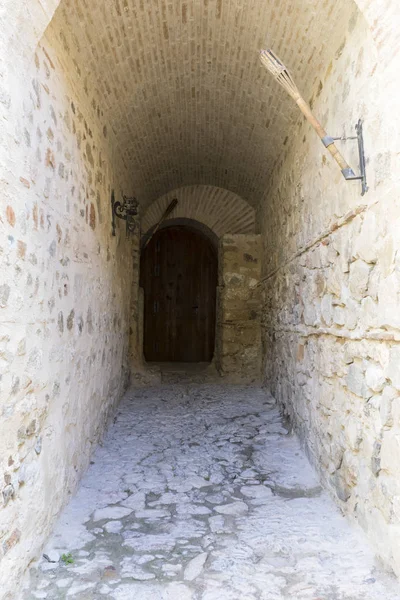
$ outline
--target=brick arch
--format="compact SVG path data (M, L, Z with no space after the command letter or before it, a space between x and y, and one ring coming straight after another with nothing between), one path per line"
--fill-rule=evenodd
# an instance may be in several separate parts
M255 209L239 196L225 189L207 185L193 185L176 189L162 196L149 206L142 219L142 231L145 235L158 221L173 198L178 198L178 204L168 219L186 219L196 221L208 227L218 238L227 233L235 234L242 233L255 233Z
M219 242L219 237L209 227L202 223L197 220L179 217L175 218L170 218L164 222L159 226L158 231L169 227L182 226L192 230L200 232L205 237L211 242L212 246L217 250ZM141 247L143 248L146 242L152 235L155 228L155 225L146 232L142 232Z

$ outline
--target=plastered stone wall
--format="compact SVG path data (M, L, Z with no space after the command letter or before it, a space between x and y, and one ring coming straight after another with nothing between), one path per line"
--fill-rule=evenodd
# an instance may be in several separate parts
M385 44L379 29L379 10L375 14L373 29L356 10L343 27L344 38L339 46L332 48L332 59L321 66L311 98L314 110L331 135L354 135L354 125L360 117L364 122L369 192L361 198L359 184L344 182L339 170L326 154L315 133L301 116L293 129L287 149L279 160L260 211L260 218L263 241L263 327L264 377L292 419L314 463L343 510L354 517L366 531L383 561L400 575L400 456L398 444L400 439L400 323L399 234L400 230L399 193L399 121L396 106L399 83L397 50L399 39L388 26L385 10L391 8L383 2L380 10L391 46ZM357 154L348 141L340 147L357 170Z
M261 334L260 327L261 289L259 285L261 268L261 240L259 235L244 234L228 235L221 236L219 247L219 281L217 299L216 356L216 365L221 375L230 382L250 383L260 381L261 371Z
M37 48L33 60L24 65L23 84L14 88L9 78L7 90L2 95L2 143L9 149L1 155L0 202L0 474L0 599L15 600L23 572L40 550L59 511L73 493L128 381L128 355L131 281L133 264L130 244L126 242L123 227L119 225L116 238L111 236L110 213L110 189L129 191L129 180L110 139L104 135L102 110L91 93L69 80L75 69L50 29Z

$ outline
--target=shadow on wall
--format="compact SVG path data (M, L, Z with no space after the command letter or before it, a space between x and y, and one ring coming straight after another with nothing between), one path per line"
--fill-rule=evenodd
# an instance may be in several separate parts
M400 394L398 338L400 306L400 283L396 258L399 245L400 218L398 208L399 136L396 130L399 62L396 53L400 44L400 29L395 30L398 15L389 23L393 3L369 2L368 17L375 10L376 21L371 31L360 12L355 12L343 26L343 39L337 47L333 46L329 61L317 74L313 96L313 109L332 135L354 135L354 123L363 118L369 192L361 198L359 183L345 182L336 166L327 156L314 131L300 117L293 137L277 164L260 211L264 245L263 294L265 299L263 315L264 376L275 396L291 417L324 481L345 513L352 515L366 531L383 561L400 575L399 533L400 515L398 510L400 461L395 445L400 433L396 412ZM343 149L352 164L357 165L357 156L347 144ZM384 30L392 47L385 45Z

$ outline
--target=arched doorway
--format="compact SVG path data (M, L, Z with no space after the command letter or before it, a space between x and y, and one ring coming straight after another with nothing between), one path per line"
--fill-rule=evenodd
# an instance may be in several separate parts
M211 362L214 353L216 309L217 265L217 252L211 241L203 232L191 227L175 225L163 228L156 233L142 253L141 260L141 286L144 290L144 356L147 361L166 362Z

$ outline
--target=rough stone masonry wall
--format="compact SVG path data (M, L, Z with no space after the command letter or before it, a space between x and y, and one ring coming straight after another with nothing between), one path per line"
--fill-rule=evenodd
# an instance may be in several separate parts
M120 226L116 238L111 237L110 216L110 189L129 191L126 171L118 161L104 127L101 107L96 104L95 91L85 90L65 49L61 49L50 31L42 41L30 66L22 62L24 72L14 75L19 85L12 86L13 78L3 79L9 85L1 89L2 143L8 150L1 156L0 253L0 470L1 474L0 543L0 599L15 598L22 573L37 554L58 513L73 492L126 384L128 375L129 310L132 262L130 247Z
M382 559L400 575L400 246L399 172L400 122L396 106L400 82L393 35L379 33L378 13L375 18L377 46L362 16L357 12L343 28L346 38L339 47L332 48L332 61L318 73L313 98L314 110L331 135L354 134L353 126L361 116L364 120L369 192L361 198L359 183L345 183L337 166L326 154L315 133L301 117L288 142L286 154L276 166L273 180L264 200L261 216L263 239L263 316L264 374L274 394L292 418L314 462L345 512L353 515L367 532ZM356 169L357 157L349 142L341 147ZM391 49L384 45L384 37L391 40Z
M219 278L217 308L216 365L222 376L227 378L228 382L244 382L248 383L260 381L261 371L261 350L260 311L261 289L259 285L261 265L260 256L261 241L259 235L251 234L241 234L231 235L227 234L220 238L219 249Z

